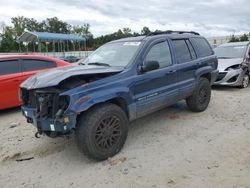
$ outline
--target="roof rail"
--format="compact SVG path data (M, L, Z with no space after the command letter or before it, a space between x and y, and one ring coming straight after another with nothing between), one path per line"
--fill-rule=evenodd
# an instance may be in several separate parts
M191 31L176 31L169 30L165 31L158 31L149 33L147 36L150 36L162 34L175 34L173 33L178 34L182 34L189 33L187 34L201 35L197 32Z

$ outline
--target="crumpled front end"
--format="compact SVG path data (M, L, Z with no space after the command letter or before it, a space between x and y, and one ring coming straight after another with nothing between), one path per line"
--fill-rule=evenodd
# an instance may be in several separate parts
M20 99L22 102L22 113L26 118L28 123L34 124L37 128L39 133L44 133L49 136L54 135L66 134L76 127L76 120L78 111L74 111L78 104L84 102L84 95L86 87L91 83L122 72L120 68L89 66L73 66L71 67L57 69L37 74L31 77L22 83L20 87Z
M246 66L244 63L244 59L242 58L226 58L224 59L219 59L218 64L219 75L214 83L214 85L237 86L241 86L243 78L246 72Z
M235 86L241 86L242 84L242 82L245 72L243 69L239 68L237 69L233 69L226 71L219 72L219 74L216 81L215 80L214 85L218 85Z
M53 88L47 89L29 90L22 88L20 90L20 96L23 103L22 108L22 113L26 118L28 123L31 123L37 127L39 134L44 133L48 135L52 135L51 132L55 136L68 133L75 127L76 121L76 114L68 112L67 113L67 109L70 103L70 99L68 96L64 96L60 94L60 90Z

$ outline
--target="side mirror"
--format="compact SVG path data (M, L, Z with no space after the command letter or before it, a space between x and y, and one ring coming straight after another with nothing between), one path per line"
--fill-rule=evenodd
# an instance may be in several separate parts
M146 61L142 67L141 65L141 72L146 72L154 70L159 69L160 66L158 61Z

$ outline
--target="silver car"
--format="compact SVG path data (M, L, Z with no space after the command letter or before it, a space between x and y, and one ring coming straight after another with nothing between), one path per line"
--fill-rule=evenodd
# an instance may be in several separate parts
M248 87L250 79L249 75L250 65L250 42L237 42L233 43L229 43L221 45L214 49L216 56L217 54L218 60L218 64L219 74L216 81L215 81L214 85L240 86L240 87L244 88Z

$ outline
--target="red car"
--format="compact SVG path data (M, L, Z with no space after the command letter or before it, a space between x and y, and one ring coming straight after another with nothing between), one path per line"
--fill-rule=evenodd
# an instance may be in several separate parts
M67 66L71 65L71 64L61 60L44 56L26 55L16 55L14 56L0 56L0 110L18 106L20 105L19 96L18 98L19 85L26 79L36 73L56 67Z

